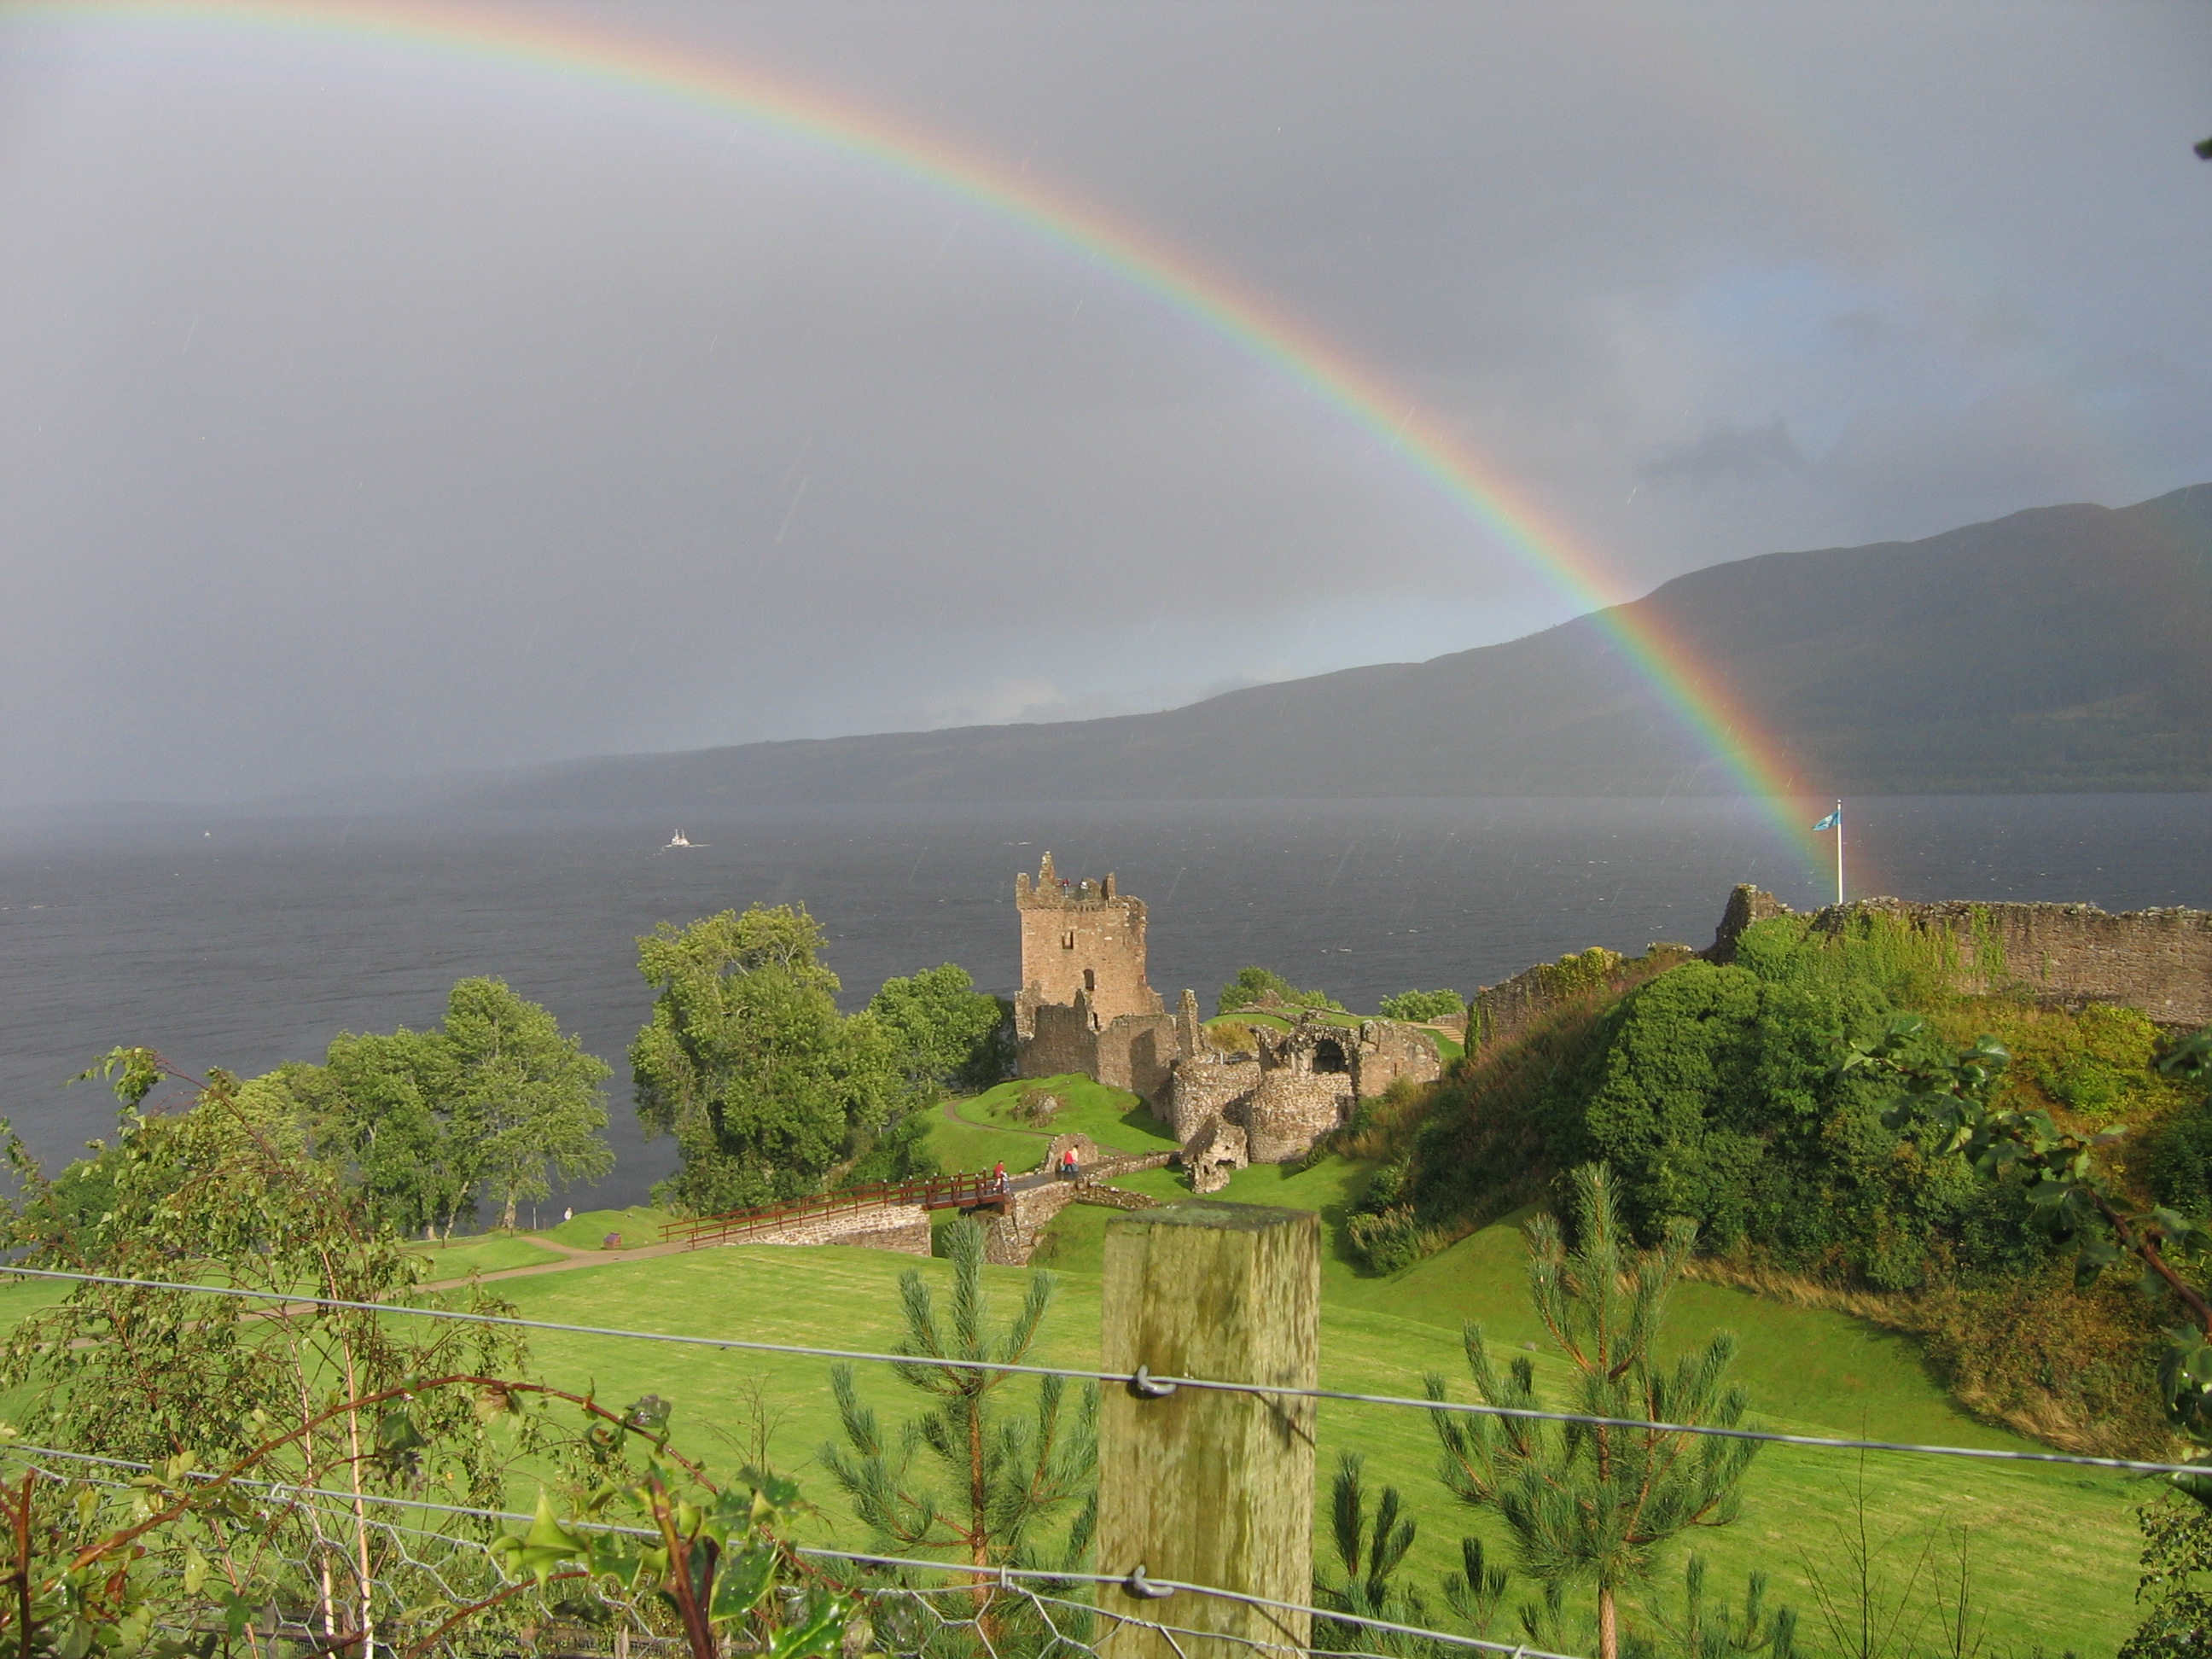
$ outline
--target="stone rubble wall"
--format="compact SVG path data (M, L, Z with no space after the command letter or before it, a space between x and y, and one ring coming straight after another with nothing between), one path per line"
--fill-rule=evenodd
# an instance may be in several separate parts
M1540 963L1495 986L1480 988L1470 1004L1467 1051L1472 1054L1510 1044L1559 1010L1600 996L1616 994L1632 981L1624 958L1620 969L1601 982L1582 982L1562 988L1555 964Z
M1231 1109L1257 1085L1261 1070L1255 1056L1232 1058L1208 1048L1176 1066L1167 1097L1167 1121L1177 1141L1186 1145L1211 1119L1231 1115Z
M1158 1206L1161 1200L1151 1195L1102 1183L1085 1181L1075 1184L1071 1203L1133 1211Z
M1397 1081L1431 1082L1442 1075L1442 1061L1437 1048L1426 1033L1414 1027L1387 1020L1366 1020L1358 1028L1357 1041L1346 1045L1353 1076L1355 1094L1361 1099L1378 1097Z
M1017 1042L1017 1075L1028 1079L1079 1073L1110 1086L1126 1089L1152 1103L1165 1098L1174 1064L1182 1053L1176 1018L1163 1013L1123 1015L1100 1024L1086 993L1079 992L1073 1004L1033 1003L1029 1007L1030 1036Z
M1316 1139L1348 1121L1356 1101L1350 1074L1272 1070L1264 1073L1243 1109L1249 1158L1253 1163L1283 1163L1303 1158Z
M723 1241L733 1244L805 1245L834 1244L892 1250L926 1256L932 1253L930 1213L919 1205L838 1210L804 1218L783 1226Z
M1809 913L1813 927L1838 933L1856 918L1880 914L1923 931L1946 934L1955 957L1954 986L1967 994L2021 991L2046 1006L2075 1008L2100 1001L2136 1008L2160 1024L2185 1029L2212 1024L2212 912L2177 908L2112 914L2087 904L1908 901L1876 896ZM1471 1008L1469 1052L1485 1051L1511 1042L1556 1012L1601 994L1615 994L1653 971L1650 964L1623 962L1603 984L1580 981L1561 989L1554 964L1540 964L1478 994ZM1741 884L1731 891L1712 945L1697 955L1720 964L1734 961L1737 939L1754 923L1799 914L1754 885Z
M2048 1006L2077 1008L2095 1002L2135 1007L2159 1024L2190 1029L2212 1023L2212 912L2177 908L2112 914L2087 904L1942 902L1929 903L1878 896L1812 913L1814 928L1838 933L1859 915L1883 915L1923 932L1947 933L1956 954L1955 988L1969 994L2020 989ZM1771 896L1749 887L1738 887L1732 896L1709 957L1732 961L1735 940L1753 921L1793 913Z

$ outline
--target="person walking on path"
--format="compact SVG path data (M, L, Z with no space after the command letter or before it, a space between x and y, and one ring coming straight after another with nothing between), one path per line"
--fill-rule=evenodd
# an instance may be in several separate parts
M1002 1160L995 1164L993 1175L994 1189L1002 1197L1008 1190L1008 1178L1005 1164Z
M1075 1149L1071 1146L1063 1149L1060 1172L1062 1179L1072 1182L1079 1178L1079 1164Z

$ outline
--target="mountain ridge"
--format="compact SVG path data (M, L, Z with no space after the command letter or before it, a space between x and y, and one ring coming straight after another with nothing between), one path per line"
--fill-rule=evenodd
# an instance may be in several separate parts
M2212 484L2199 484L2124 508L2078 505L2033 508L1916 540L1753 556L1688 572L1618 609L1680 644L1762 728L1778 780L1795 793L2008 793L2212 789ZM1372 664L1231 691L1175 709L1074 721L801 739L557 763L471 781L459 796L483 805L728 805L872 801L1735 793L1736 778L1611 642L1602 611L1516 639L1411 663Z

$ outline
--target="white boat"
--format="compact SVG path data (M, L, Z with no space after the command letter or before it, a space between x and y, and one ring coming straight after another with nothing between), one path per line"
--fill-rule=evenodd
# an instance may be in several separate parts
M681 830L678 828L672 837L663 850L689 848L694 845L686 837Z

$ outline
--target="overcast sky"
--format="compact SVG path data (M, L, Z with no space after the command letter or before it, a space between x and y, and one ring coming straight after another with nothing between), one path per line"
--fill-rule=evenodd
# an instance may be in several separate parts
M1085 256L927 182L710 108L390 40L0 8L0 801L243 795L341 776L1171 705L1230 684L1433 654L1524 634L1577 608L1384 442L1273 365ZM1541 505L1632 594L1685 569L1764 551L1917 536L2036 504L2131 501L2212 477L2212 170L2189 147L2212 131L2212 8L2203 4L1503 5L626 3L448 9L732 66L937 141L1115 217L1263 297Z

